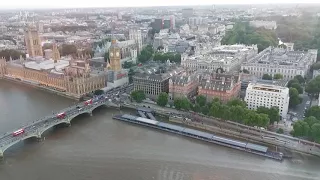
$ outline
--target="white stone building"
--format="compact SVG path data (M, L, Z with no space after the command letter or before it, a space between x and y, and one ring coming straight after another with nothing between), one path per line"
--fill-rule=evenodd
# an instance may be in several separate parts
M218 72L219 71L227 72L240 70L241 64L247 60L253 57L257 54L258 49L256 45L250 46L242 45L238 44L234 45L225 45L212 48L209 44L198 44L195 51L195 55L190 56L183 54L181 58L181 65L186 68L196 70L205 70Z
M254 83L250 83L248 86L246 91L245 100L247 104L249 109L256 109L261 106L269 108L272 107L278 107L281 117L285 118L287 114L289 105L289 88L280 86Z
M249 71L249 73L261 78L264 74L268 74L272 76L275 74L282 74L284 79L288 80L293 79L295 75L300 75L304 77L307 73L310 67L317 59L317 50L315 49L310 50L306 51L287 51L286 49L269 47L264 50L257 55L252 58L248 61L243 63L241 67L241 71L245 69Z

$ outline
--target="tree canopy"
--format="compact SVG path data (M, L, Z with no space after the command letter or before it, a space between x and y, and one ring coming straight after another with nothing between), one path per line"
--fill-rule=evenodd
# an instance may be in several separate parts
M191 105L190 101L186 98L177 98L174 100L174 104L175 108L179 110L180 109L186 110L190 110L191 109Z
M291 87L290 89L289 87L289 98L290 96L289 103L289 107L294 107L302 102L302 100L299 96L299 93L297 89Z
M277 80L278 79L282 79L283 77L283 75L278 73L276 75L275 73L273 79Z
M135 100L136 102L141 103L145 98L146 100L146 97L145 93L141 90L135 90L137 91L132 91L131 94L131 98Z
M100 89L94 91L94 95L100 95L104 94L104 91Z
M155 53L153 59L153 60L158 61L165 62L169 59L172 63L173 62L180 64L181 62L181 54L177 53L173 53L170 52L166 53Z
M234 25L232 30L227 32L225 36L222 40L222 44L235 44L239 43L248 45L257 44L259 52L266 48L270 46L277 46L278 44L278 40L275 32L271 30L269 30L262 28L255 28L250 26L248 22L238 22Z
M312 106L311 108L307 109L305 113L305 117L312 117L310 116L317 118L315 119L320 119L320 106Z
M144 63L150 60L153 55L154 51L152 46L148 45L145 47L144 47L140 53L137 58L139 62Z
M315 141L318 143L320 143L320 120L319 120L314 116L309 116L302 120L296 121L293 125L293 130L291 133L293 136L300 137L308 138L310 140ZM318 115L320 114L315 114ZM311 113L310 111L309 113Z
M312 96L317 96L320 92L320 76L317 76L317 77L313 79L306 84L305 91Z
M196 103L201 107L205 106L206 104L206 97L202 95L198 95L196 98Z
M256 113L262 113L268 115L268 116L270 120L270 124L273 124L274 122L278 122L280 121L279 108L277 107L273 107L269 108L265 107L258 107L256 111L258 112Z
M163 92L159 94L157 99L157 103L158 105L163 107L167 105L168 101L168 94L165 92Z
M25 54L19 51L12 49L4 49L6 50L1 50L0 53L0 58L4 57L8 62L10 60L10 56L13 60L18 59L20 58L20 55L24 57L25 59Z
M262 79L265 80L272 80L272 76L268 74L263 74Z
M318 61L320 57L319 55L320 53L320 20L317 16L313 16L308 13L310 12L303 12L301 16L297 17L291 16L273 16L262 19L267 20L273 20L277 22L277 26L276 33L279 38L284 42L290 42L294 43L295 50L299 50L318 49Z
M246 104L245 102L240 100L241 99L235 99L230 101L226 104L222 104L222 103L218 101L214 101L208 105L209 109L209 115L214 117L237 122L251 126L267 127L270 123L270 119L267 114L261 113L257 112L259 111L250 110L246 108Z

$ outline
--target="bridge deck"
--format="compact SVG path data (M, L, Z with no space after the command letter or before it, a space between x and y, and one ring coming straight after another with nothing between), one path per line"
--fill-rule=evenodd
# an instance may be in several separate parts
M149 118L153 120L157 120L156 119L153 115L154 114L147 112L149 113L146 113Z

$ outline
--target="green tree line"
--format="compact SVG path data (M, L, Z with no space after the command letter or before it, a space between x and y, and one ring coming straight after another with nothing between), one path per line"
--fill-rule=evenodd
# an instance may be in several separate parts
M13 60L15 59L19 59L21 54L25 59L25 54L17 50L10 49L6 49L1 51L0 52L0 58L2 58L2 57L6 59L8 61L10 60L10 56Z
M261 19L268 20L272 20L277 22L277 26L276 33L279 38L284 42L294 42L294 50L299 50L318 49L318 62L320 59L320 18L311 14L308 12L303 12L302 16L297 17L293 16L272 16L265 18Z
M293 136L298 137L306 138L306 139L320 143L320 107L318 106L313 106L307 110L305 114L306 118L303 120L296 121L293 125L293 130L291 133Z
M139 62L144 63L150 60L154 53L153 47L151 45L147 45L147 46L143 48L137 58Z
M276 34L273 30L269 30L262 28L254 28L249 25L249 22L237 22L234 26L232 30L227 32L225 36L222 40L222 44L238 44L236 43L244 44L248 45L257 44L259 52L266 48L270 46L277 46L278 44L278 40Z
M160 61L164 63L165 62L169 59L171 62L175 62L179 64L181 63L181 54L177 53L170 53L172 52L164 53L160 53L158 52L154 54L153 60L156 61Z

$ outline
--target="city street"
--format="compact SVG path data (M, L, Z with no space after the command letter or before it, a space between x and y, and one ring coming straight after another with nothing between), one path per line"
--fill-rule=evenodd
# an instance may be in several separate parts
M299 120L303 119L304 118L304 114L306 109L310 108L311 104L311 102L310 98L307 94L303 94L299 96L302 97L302 103L298 105L294 108L291 110L290 108L289 111L292 111L294 114L293 118L294 117L295 117ZM309 104L306 103L309 102Z

